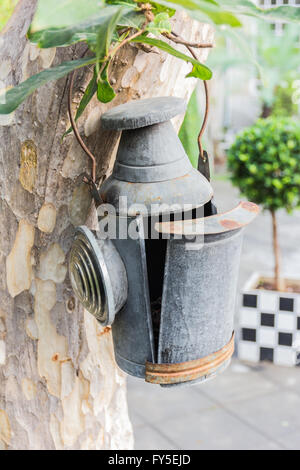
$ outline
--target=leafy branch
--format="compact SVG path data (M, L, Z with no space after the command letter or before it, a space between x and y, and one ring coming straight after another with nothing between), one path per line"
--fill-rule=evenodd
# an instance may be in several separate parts
M52 80L56 80L81 67L94 66L93 75L83 95L74 120L79 118L95 93L99 101L106 103L115 98L115 92L110 82L109 75L111 61L120 49L129 43L138 43L151 49L157 48L191 64L192 70L186 77L195 77L202 80L209 80L212 76L211 70L199 61L193 50L212 46L212 44L189 43L184 38L180 38L172 31L170 19L177 9L183 9L195 19L212 23L216 25L226 25L232 27L241 27L241 20L236 14L247 15L294 22L300 21L300 8L288 6L263 10L257 7L249 0L224 0L220 4L213 0L159 0L142 3L137 0L102 0L99 5L99 0L61 0L58 5L57 0L39 0L36 12L28 32L28 39L42 48L65 47L81 42L86 43L92 56L64 63L41 72L1 94L0 107L0 114L7 114L12 112L31 94L39 87ZM191 54L187 55L170 45L164 38L176 44L185 45Z

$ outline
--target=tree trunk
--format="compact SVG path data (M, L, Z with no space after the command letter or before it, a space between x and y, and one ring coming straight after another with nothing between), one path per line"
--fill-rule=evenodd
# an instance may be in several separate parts
M274 258L275 261L274 274L275 289L278 291L284 291L285 289L285 284L284 279L281 278L281 254L278 239L278 231L277 220L275 211L271 211L272 221L273 240Z
M131 449L133 445L132 431L127 411L125 376L114 363L111 333L109 328L102 329L94 318L79 306L71 290L67 272L67 258L76 225L85 224L88 211L90 224L95 213L87 185L82 182L83 173L90 170L90 163L72 134L62 141L62 135L69 126L67 114L67 78L43 86L12 115L0 117L0 387L0 449ZM119 133L103 131L99 128L99 118L104 110L131 99L168 95L182 96L188 99L195 85L195 80L183 78L191 67L164 53L147 53L130 44L119 55L112 66L112 81L119 94L113 103L105 106L93 100L81 120L80 128L88 145L96 154L98 162L98 175L110 169ZM35 6L34 0L21 0L12 18L0 37L0 88L17 84L40 70L81 56L83 45L64 49L40 50L26 40L26 34ZM174 29L188 40L210 42L213 34L210 26L197 24L181 13L174 18ZM80 96L80 88L86 84L91 71L85 70L77 73L75 85L74 112ZM204 49L198 55L204 60L207 53Z

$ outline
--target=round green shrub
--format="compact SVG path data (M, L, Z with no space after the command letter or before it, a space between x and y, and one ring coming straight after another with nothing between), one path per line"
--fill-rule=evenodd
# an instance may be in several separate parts
M271 117L266 119L259 119L256 124L242 131L236 138L228 153L228 166L233 184L239 188L242 194L252 201L262 205L264 209L275 211L283 207L289 212L296 208L300 208L300 123L288 118L279 118Z

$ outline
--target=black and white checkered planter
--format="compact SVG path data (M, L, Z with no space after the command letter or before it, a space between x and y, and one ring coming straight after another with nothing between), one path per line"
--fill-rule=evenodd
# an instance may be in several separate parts
M300 294L256 289L259 280L262 276L258 274L254 274L246 285L242 292L238 336L238 355L239 359L253 362L266 361L270 361L277 365L292 366L300 365Z

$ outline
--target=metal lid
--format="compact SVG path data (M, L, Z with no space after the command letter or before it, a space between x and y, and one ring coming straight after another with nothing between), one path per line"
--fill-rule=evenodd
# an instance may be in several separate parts
M136 129L167 121L179 114L185 113L186 107L186 101L180 98L172 97L157 97L153 98L140 100L134 100L111 109L102 115L101 120L102 128L107 129L121 130Z
M209 183L203 175L193 168L173 127L170 119L185 110L186 104L183 99L172 97L164 97L133 101L115 108L103 114L102 119L102 128L123 130L112 174L104 183L100 189L101 196L106 203L114 204L119 213L125 214L126 211L119 208L119 200L121 196L127 197L128 215L148 213L152 204L179 205L178 211L183 210L183 205L188 204L194 208L202 206L211 199L213 192ZM158 213L162 213L171 211L166 208L157 209ZM144 205L144 209L136 207Z

